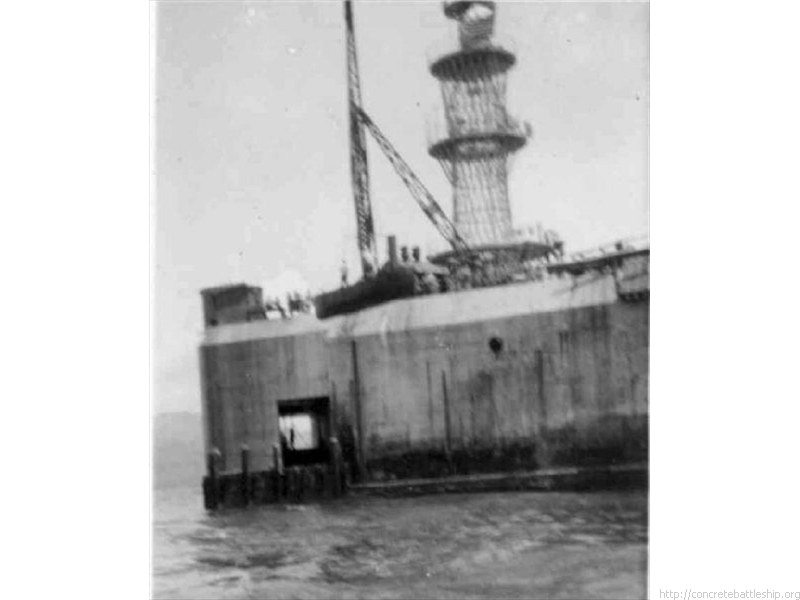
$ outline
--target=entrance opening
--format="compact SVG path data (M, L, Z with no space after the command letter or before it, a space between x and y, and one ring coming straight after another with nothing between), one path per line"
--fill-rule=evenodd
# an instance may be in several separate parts
M329 454L328 440L331 434L330 425L329 398L325 397L310 398L282 401L278 401L279 424L282 452L284 464L287 467L329 462Z

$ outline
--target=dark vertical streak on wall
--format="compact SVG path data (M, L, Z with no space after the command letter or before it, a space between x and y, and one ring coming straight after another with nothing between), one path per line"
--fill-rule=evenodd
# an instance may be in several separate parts
M472 392L470 392L470 416L469 423L471 428L470 433L470 443L474 443L475 440L479 438L477 431L475 412L476 412L475 406L476 402L475 394Z
M603 335L600 344L603 367L606 373L606 377L604 383L607 396L607 401L606 405L609 409L613 408L616 401L615 394L615 364L613 358L612 338L613 330L611 326L611 320L608 308L603 308Z
M460 446L464 446L464 430L462 417L458 399L463 395L463 384L460 384L460 378L455 369L454 358L452 352L448 352L448 374L451 384L449 390L447 419L449 420L450 436L450 448L452 451L452 440L455 433L455 421L454 415L451 409L450 401L451 397L456 399L455 411L458 416L458 438L460 441Z
M361 388L361 384L359 375L357 351L356 340L351 340L351 349L353 368L353 377L354 381L353 390L353 397L355 404L356 434L357 435L356 446L356 453L357 469L359 476L362 481L365 479L364 463L365 459L364 452L364 439L362 407Z
M593 410L600 410L605 408L604 404L606 396L602 383L603 377L608 373L607 369L604 369L599 355L597 349L600 340L599 333L600 322L599 315L599 307L592 307L589 312L589 326L591 335L587 342L588 346L586 359L590 361L591 367L589 371L591 375L591 388L593 392Z
M636 414L637 410L635 392L635 374L631 342L629 334L625 329L618 333L616 346L618 352L622 357L621 361L624 365L624 379L629 383L629 398L628 407L632 414Z
M548 416L546 395L545 388L545 368L543 352L540 350L535 350L535 357L536 383L539 404L540 424L540 431L546 429Z
M597 390L599 397L599 410L611 410L615 403L613 390L614 384L614 374L611 349L611 331L608 307L602 306L597 308L598 314L598 328L596 333L594 351L599 376Z
M450 413L449 401L447 383L445 371L442 371L442 378L443 398L445 422L445 452L449 457L451 450L451 436Z
M286 371L285 372L287 376L287 385L296 385L298 378L295 341L291 339L287 339L284 344L285 346Z
M240 444L246 444L249 440L249 419L246 413L245 400L238 399L238 415L239 419L237 435L239 439ZM241 392L241 389L237 389L237 392Z
M208 377L208 370L206 356L206 349L201 346L198 352L200 382L201 402L201 410L203 426L204 443L205 453L210 452L213 442L212 424L215 422L215 415L212 415L212 401Z
M336 386L335 382L331 380L330 383L330 397L328 409L328 437L339 437L337 417L338 417L337 410L338 403Z
M568 328L566 350L567 362L566 369L571 408L573 413L573 418L582 411L583 405L583 400L580 387L581 379L581 369L579 345L583 340L580 335L581 319L581 315L573 312L567 314Z
M496 442L500 439L502 439L502 435L498 427L498 413L496 403L495 392L496 382L495 375L490 373L488 379L488 395L489 407L490 433L489 438Z
M435 439L436 433L434 423L434 412L433 399L431 375L431 369L430 362L426 362L426 373L427 381L429 420L430 434L431 440Z
M225 412L224 400L219 379L220 375L220 366L222 362L219 348L209 347L204 350L205 374L207 380L209 399L209 416L211 420L209 446L219 449L223 454L223 461L220 465L221 469L224 464L224 460L226 448L226 439L225 434L227 426Z

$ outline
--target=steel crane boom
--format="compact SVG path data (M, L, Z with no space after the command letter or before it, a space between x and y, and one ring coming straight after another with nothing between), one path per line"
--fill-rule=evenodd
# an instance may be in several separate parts
M352 106L359 120L369 131L391 163L411 194L439 232L458 254L469 254L469 247L432 195L374 122L360 106Z

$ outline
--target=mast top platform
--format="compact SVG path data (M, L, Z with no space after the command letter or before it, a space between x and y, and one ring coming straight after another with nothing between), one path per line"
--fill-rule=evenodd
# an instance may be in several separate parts
M445 16L452 19L460 20L467 11L474 5L480 5L488 9L493 13L495 9L495 2L490 0L445 0L443 3L443 8Z
M463 48L447 53L434 60L430 66L430 71L438 80L470 81L474 76L469 67L473 63L479 63L488 70L487 75L503 73L509 70L516 62L516 57L512 52L500 46L492 44L488 44L475 47Z
M522 148L526 143L531 134L529 129L521 130L510 129L482 132L454 133L443 139L437 141L429 146L429 154L436 159L451 160L461 158L465 159L505 155L512 153Z

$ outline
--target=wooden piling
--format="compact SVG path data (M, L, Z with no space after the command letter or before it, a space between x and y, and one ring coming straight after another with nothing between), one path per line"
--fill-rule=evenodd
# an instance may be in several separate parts
M283 498L284 494L283 485L283 474L284 470L280 447L278 444L273 444L274 493L275 501L280 502Z
M292 502L295 500L296 494L296 467L291 467L286 470L286 495L287 501Z
M266 502L266 473L262 471L253 474L251 477L251 481L253 486L251 500L255 504L262 504Z
M315 470L313 466L308 466L302 469L302 476L303 484L301 490L301 500L315 499L316 495L316 491Z
M251 497L251 487L249 469L249 459L250 451L248 446L243 444L241 447L241 464L240 487L240 496L242 504L246 506L250 503Z
M304 486L304 471L303 467L296 466L292 468L294 477L294 481L295 491L294 498L296 502L303 502Z
M334 469L331 463L324 466L323 473L323 482L324 498L331 498L335 497L334 474Z
M214 451L212 451L207 454L207 483L204 496L205 496L205 508L208 510L216 510L219 506L219 495L216 460L216 455Z
M343 471L341 446L340 443L336 437L331 437L329 443L330 443L331 463L331 468L333 476L332 489L332 493L333 497L340 497L343 488L342 483L342 475Z
M323 465L316 465L314 469L315 491L317 497L322 498L326 497L325 479L326 467Z

